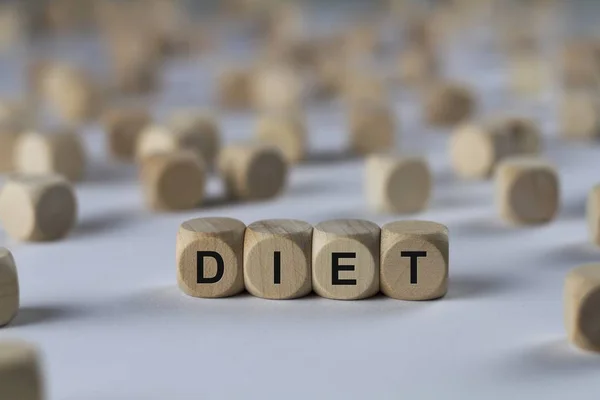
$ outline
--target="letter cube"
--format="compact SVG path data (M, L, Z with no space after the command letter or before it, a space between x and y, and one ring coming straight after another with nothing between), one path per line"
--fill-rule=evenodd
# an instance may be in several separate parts
M565 324L569 340L577 346L583 349L600 352L600 264L595 263L582 266L572 269L566 277L564 293L565 311Z
M380 227L370 221L346 219L348 220L332 220L319 223L313 229L313 254L312 258L313 272L312 276L313 284L313 290L319 295L330 299L351 300L363 299L375 295L379 290L379 269Z
M206 168L202 159L197 155L189 151L181 150L158 154L146 158L142 161L141 172L141 180L148 206L152 209L159 210L180 210L189 209L199 206L204 198L206 179Z
M0 247L0 327L8 324L17 314L19 306L19 287L17 270L14 259L10 251L4 248Z
M224 180L227 194L231 199L258 200L272 198L281 193L286 183L288 174L288 166L283 155L280 150L271 145L258 143L241 143L230 145L224 148L219 155L218 168L220 174Z
M307 150L307 135L305 123L303 116L296 112L275 112L264 115L258 122L256 130L256 135L259 140L277 147L283 154L287 162L291 164L295 164L305 158Z
M589 235L591 242L599 246L600 246L600 185L595 185L591 190L588 196L587 205L587 215L588 229Z
M2 341L0 344L0 399L13 400L42 400L44 397L44 392L41 369L38 351L34 346L28 343L20 341Z
M384 105L378 102L368 101L362 101L353 104L350 109L350 148L354 153L362 155L387 151L395 147L396 140L396 120L391 109Z
M519 156L505 159L498 166L495 177L496 195L496 200L500 215L506 221L516 224L540 224L550 222L557 213L559 206L559 179L553 166L541 159L535 157Z
M369 156L366 161L366 169L365 182L368 203L375 211L398 213L417 213L426 207L430 197L432 183L431 175L427 161L421 157L415 157L377 154Z
M312 288L312 226L305 222L294 220L265 220L252 223L246 229L244 243L244 275L245 285L248 292L258 297L273 299L291 299L301 297L310 293Z
M67 179L73 182L81 180L85 174L86 156L84 147L79 137L74 132L66 131L54 131L47 134L35 132L29 132L22 135L16 144L15 155L16 171L27 174L47 174L54 173L62 175Z
M212 298L232 296L244 291L243 254L244 235L246 227L241 221L229 218L197 218L181 223L177 237L176 255L177 271L177 278L180 289L185 293L194 297Z
M59 175L30 175L15 174L9 175L0 193L0 220L8 234L14 238L26 241L47 241L60 239L67 235L75 223L77 212L77 204L75 194L71 184Z
M107 139L109 153L114 157L121 160L133 160L135 153L135 147L138 139L141 133L151 122L151 118L149 114L144 108L120 107L109 110L103 118L104 127Z
M395 299L410 300L427 300L441 297L446 294L448 285L449 255L448 229L443 225L434 222L424 221L398 221L383 225L381 232L381 250L380 281L381 291L386 295Z

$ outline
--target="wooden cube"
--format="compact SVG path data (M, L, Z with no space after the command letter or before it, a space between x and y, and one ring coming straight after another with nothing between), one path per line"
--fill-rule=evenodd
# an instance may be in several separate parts
M84 147L78 135L73 132L66 130L48 132L47 134L31 131L20 136L15 148L15 163L16 171L27 174L45 174L56 173L62 175L72 182L81 180L84 176L86 163L86 156Z
M192 150L201 155L207 165L212 166L220 150L221 144L220 130L217 121L209 112L201 110L185 109L173 113L169 121L168 126L173 132L177 138L178 147L186 149Z
M541 159L534 157L519 156L521 157L511 157L503 161L498 165L495 176L496 200L500 215L506 221L516 224L539 224L546 223L554 219L559 207L559 182L555 167Z
M303 87L299 73L292 68L287 66L269 66L258 70L253 77L252 88L253 103L256 108L260 110L271 111L292 110L301 108L303 100Z
M396 141L396 121L392 110L383 104L375 102L360 102L354 104L350 110L350 148L352 152L363 155L391 150L395 147Z
M541 148L541 134L535 124L527 119L515 117L501 118L485 121L481 123L465 123L456 128L450 140L450 156L453 169L458 176L468 179L485 179L491 176L498 163L506 157L517 155L531 155L539 153Z
M422 157L401 156L388 154L376 154L368 157L366 161L365 188L369 206L375 211L397 213L416 213L426 208L431 194L432 182L431 175L427 161Z
M137 141L141 133L151 122L151 117L147 110L142 108L126 107L120 107L109 110L105 115L103 119L109 153L116 159L128 161L133 159L135 155L135 149Z
M18 276L15 262L11 253L8 249L0 247L0 327L8 324L17 314L19 307L19 287Z
M538 54L528 52L519 54L511 59L509 68L510 74L510 81L511 89L517 94L527 96L540 94L546 88L550 87L552 80L550 66L548 61Z
M383 225L381 232L381 250L380 281L381 291L386 295L395 299L408 300L427 300L439 298L446 294L448 286L449 254L448 228L438 223L426 221L398 221Z
M303 116L296 112L277 112L266 114L259 119L256 129L256 137L261 141L272 145L278 148L282 153L288 163L294 164L305 158L307 151L307 133L305 123Z
M281 151L271 145L256 143L241 143L227 146L220 152L218 166L219 172L223 179L228 197L235 199L252 200L268 199L280 194L286 185L288 173L288 166Z
M220 72L217 82L217 102L222 109L233 110L247 109L252 107L253 101L253 71L249 69L237 68L239 69L226 69Z
M212 298L236 295L244 290L243 259L243 252L244 234L246 227L241 221L229 218L197 218L181 223L177 237L176 256L178 284L182 291L190 296Z
M590 191L587 202L587 217L589 237L591 242L600 247L600 185L595 185Z
M142 162L141 169L141 180L147 204L152 210L181 210L194 208L200 205L204 197L206 181L206 168L202 159L192 152L181 150L156 154L145 158Z
M14 151L16 143L19 137L19 132L11 128L0 125L0 173L9 172L14 169Z
M319 223L314 227L313 236L313 253L312 260L313 272L312 276L313 284L313 290L319 295L326 298L344 300L356 300L374 296L379 290L379 269L380 227L370 221L346 219L348 220L332 220Z
M75 223L77 212L77 204L74 191L70 183L62 177L56 174L42 175L32 175L15 174L9 175L0 193L0 221L9 235L15 239L27 241L47 241L61 239L67 235Z
M428 91L425 98L424 111L425 118L428 123L435 126L446 127L451 127L469 118L475 111L476 104L474 95L469 88L461 84L450 82L444 82L432 86Z
M600 352L600 332L598 329L600 322L600 293L600 264L597 263L580 266L571 270L566 277L564 293L565 315L564 321L569 341L582 349Z
M312 226L306 222L294 220L265 220L252 223L246 229L244 243L244 278L246 289L254 296L270 299L292 299L301 297L310 293L312 289Z
M418 85L423 84L436 78L439 73L439 65L434 53L422 47L411 47L401 53L399 61L399 79L402 84L411 85Z
M41 371L40 358L37 348L26 342L10 340L5 340L0 342L0 398L8 400L41 400L45 397Z
M343 79L343 90L344 100L351 105L355 103L364 104L386 104L388 100L388 93L387 88L384 84L383 80L378 76L371 73L366 72L348 68L338 72Z
M560 125L560 134L567 139L582 140L598 139L600 136L600 100L597 94L579 91L565 93L561 104Z

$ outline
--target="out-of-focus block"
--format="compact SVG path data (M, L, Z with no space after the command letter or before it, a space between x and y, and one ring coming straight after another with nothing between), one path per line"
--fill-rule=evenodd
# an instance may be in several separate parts
M446 294L448 286L449 252L448 229L443 225L434 222L424 221L398 221L383 225L381 233L381 254L380 277L381 291L386 295L393 298L404 300L427 300L439 298Z
M333 299L346 300L356 300L374 296L379 290L379 262L380 240L380 227L371 222L362 220L332 220L319 223L313 229L313 253L312 260L313 272L312 276L313 284L313 290L320 296Z
M44 392L40 362L40 358L37 348L28 343L20 341L5 340L0 343L0 398L8 400L42 400L44 397Z
M496 194L496 200L500 215L504 219L510 223L529 225L546 223L552 220L556 215L560 204L559 193L559 181L555 168L548 163L536 157L519 156L507 158L498 165L495 176Z
M280 111L295 110L302 107L303 99L303 87L299 73L294 69L288 66L270 66L259 69L253 76L252 88L253 104L257 109L267 111Z
M222 109L229 110L234 110L247 109L252 107L253 99L253 91L252 87L253 73L250 69L237 68L239 69L227 69L220 72L217 82L217 102Z
M281 151L271 145L256 143L241 143L227 146L220 152L218 167L220 174L224 180L227 193L230 198L248 200L258 200L272 198L281 193L286 184L288 175L288 166Z
M192 152L184 150L157 154L144 158L141 169L141 179L147 204L151 208L157 210L181 210L194 208L200 205L204 197L206 180L206 168L202 159Z
M243 260L243 248L246 225L240 221L229 218L197 218L181 223L177 237L176 259L177 267L177 278L180 289L188 295L195 297L215 298L232 296L244 291Z
M456 83L445 82L433 85L427 92L425 97L424 112L426 121L434 126L451 127L466 120L475 112L476 102L475 97L471 90L466 86Z
M600 352L600 319L600 269L600 264L596 263L582 266L572 269L568 274L565 281L564 297L565 313L565 325L569 341L580 348L597 352Z
M244 244L244 276L246 289L252 294L259 297L271 299L292 299L301 297L310 293L312 288L312 226L305 222L293 220L265 220L252 223L246 228Z
M588 229L589 235L591 242L600 247L600 185L596 185L590 190L587 201L587 215Z
M593 139L598 139L600 136L600 100L598 94L580 91L566 92L562 100L560 119L560 134L564 137L570 139L582 139L586 140Z
M256 129L256 136L259 140L277 147L281 151L285 157L287 162L293 164L298 162L305 158L307 151L307 135L305 123L303 116L296 112L276 112L264 115L259 119Z
M403 213L415 213L425 209L430 198L432 182L431 175L427 161L421 157L416 157L381 154L376 154L368 157L366 161L365 187L368 203L372 209L380 212Z
M13 257L10 251L6 248L0 247L0 327L8 324L17 314L19 307L19 285L16 265Z
M61 239L66 236L75 224L77 213L77 203L74 191L69 182L59 175L29 175L15 174L9 176L0 193L0 221L9 235L16 239L26 241L48 241Z
M394 150L396 142L396 121L392 111L386 105L376 102L360 102L353 105L349 110L350 138L350 148L352 152L363 155Z
M207 111L188 109L184 109L173 113L169 121L168 126L176 136L180 148L191 150L200 155L204 160L208 166L212 166L220 150L221 144L220 130L216 118Z
M73 182L81 180L84 176L86 165L86 154L82 142L76 133L66 130L60 130L47 133L31 132L24 133L19 139L16 144L14 162L16 171L27 174L45 174L54 173L59 174Z
M109 153L114 157L121 160L132 160L135 155L135 149L137 141L141 133L151 122L150 114L143 108L120 107L109 110L105 115L103 119Z

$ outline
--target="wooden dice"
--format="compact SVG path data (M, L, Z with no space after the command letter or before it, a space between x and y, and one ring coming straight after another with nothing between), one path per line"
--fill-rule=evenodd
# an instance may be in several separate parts
M226 191L229 198L245 200L259 200L271 198L281 193L287 181L288 167L283 155L278 149L270 145L258 143L241 143L227 146L220 152L218 164L219 173L224 180Z
M534 157L521 156L508 158L499 164L495 174L496 200L500 216L507 221L516 224L540 224L550 222L557 213L559 205L559 182L557 174L553 166L541 159Z
M0 125L0 173L9 172L13 170L14 166L14 149L17 141L19 137L20 132L11 127Z
M355 300L374 296L379 290L379 272L380 228L372 222L360 220L332 220L319 223L314 227L313 236L312 274L313 290L320 296L332 299L347 300Z
M350 148L352 152L362 155L393 150L396 143L396 121L392 110L382 103L376 102L363 101L353 104L350 109L349 119L350 129Z
M411 85L421 85L437 77L439 70L438 60L436 58L433 52L421 47L410 47L401 53L399 61L399 79L402 84Z
M366 161L365 190L369 206L375 211L397 213L416 213L426 208L430 197L432 184L431 175L427 161L421 157L400 156L389 154L376 154L368 157Z
M191 209L200 205L204 197L206 181L206 167L202 159L192 152L181 150L170 152L160 153L144 158L141 164L141 180L147 205L153 210L180 210Z
M383 225L381 232L380 283L382 292L389 297L405 300L428 300L441 297L446 294L448 285L449 252L448 229L444 225L427 221L399 221Z
M600 247L600 185L595 185L590 191L587 201L587 218L589 237L591 242Z
M305 222L294 220L265 220L252 223L246 229L244 243L244 278L246 289L255 296L270 299L291 299L304 296L312 291L312 226Z
M184 293L194 297L206 297L210 298L231 296L240 293L244 288L243 261L243 251L245 224L238 220L227 218L199 218L187 221L181 224L177 237L176 257L177 269L177 278L179 286Z
M453 132L450 141L450 152L451 164L455 173L459 176L466 179L484 179L490 177L498 163L503 159L509 156L520 155L531 155L539 153L541 148L541 133L533 121L523 118L512 117L508 118L497 118L477 123L473 122L462 124Z
M69 182L59 175L31 175L15 174L9 176L0 193L0 221L8 234L15 239L26 241L47 241L60 239L67 235L75 223L77 212L77 204L74 191Z
M294 164L305 158L307 151L307 133L304 118L299 112L274 112L262 116L257 123L256 132L256 137L261 141L272 145L278 148L282 153L288 163Z
M180 148L192 150L201 155L207 165L212 166L220 150L221 144L220 130L216 119L206 111L190 109L184 109L173 113L167 125L177 138L177 143Z
M302 106L303 98L303 87L299 73L289 66L281 65L275 65L258 69L253 77L252 86L253 105L259 110L272 111L281 111L298 109Z
M220 71L217 82L217 102L222 109L229 110L241 110L251 108L253 104L253 93L252 84L253 75L252 70L240 68L234 69L231 68Z
M13 256L8 249L0 247L0 327L8 324L17 314L19 307L19 286L17 270Z
M20 341L6 340L0 342L0 398L8 400L10 399L19 400L42 400L44 397L44 391L40 361L40 357L37 349L33 345Z
M562 100L560 115L560 134L567 139L584 140L598 139L600 136L600 98L594 93L577 91L575 92L566 92Z
M72 182L81 180L84 176L86 164L86 153L80 138L74 133L68 130L60 130L47 133L31 132L26 133L21 136L16 144L15 151L15 167L17 172L28 174L46 174L55 173L63 176Z
M469 118L475 111L476 102L475 97L469 88L461 84L449 82L434 84L427 92L425 97L424 112L425 118L428 123L434 126L447 127L451 127Z
M598 329L600 322L600 314L598 311L600 308L600 264L595 263L582 266L572 269L566 277L564 293L565 315L564 319L568 337L571 342L582 349L600 352L600 332Z
M148 112L144 108L126 107L120 107L109 110L104 116L103 120L107 141L108 151L114 158L125 161L129 161L133 159L135 155L135 149L137 141L141 133L151 122L151 118Z

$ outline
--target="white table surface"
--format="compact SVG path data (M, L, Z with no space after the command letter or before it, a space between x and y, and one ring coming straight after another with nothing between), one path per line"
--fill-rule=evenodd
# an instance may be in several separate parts
M104 153L102 132L94 126L84 132L91 159L88 178L76 187L80 206L78 226L66 240L55 243L15 243L0 230L0 244L10 247L18 264L22 305L14 324L0 331L0 339L17 338L33 341L41 347L49 399L56 400L154 399L158 400L259 398L266 399L392 399L409 398L422 399L593 398L600 393L600 356L579 351L567 343L563 324L562 291L566 271L579 264L600 261L600 251L588 245L585 217L585 199L590 187L600 181L597 170L600 147L596 144L568 144L556 139L555 93L551 88L538 99L518 100L506 93L504 69L490 57L477 60L456 57L448 59L447 75L468 81L480 90L480 114L502 111L531 116L542 124L546 138L546 156L559 167L563 207L556 220L547 226L518 229L501 224L493 204L493 182L461 182L452 176L447 155L447 135L421 126L419 105L410 94L396 94L393 101L399 112L403 152L427 154L436 178L430 209L415 216L376 215L367 210L363 187L363 161L339 158L336 162L320 154L340 154L345 142L345 120L339 106L311 107L310 116L312 159L292 170L286 194L272 201L247 204L224 204L212 199L208 207L186 212L155 214L145 209L133 166L108 162ZM265 218L297 218L313 223L332 218L365 218L381 224L403 218L429 219L449 225L451 252L449 292L444 299L428 302L405 302L381 297L353 302L327 300L314 296L292 301L269 301L246 295L214 300L190 298L178 290L175 275L175 235L181 221L201 216L229 216L248 223ZM206 61L174 61L167 69L169 86L156 108L158 116L177 105L208 105L210 78L199 80ZM254 117L222 115L224 135L226 142L250 136ZM217 198L221 187L215 177L210 183L211 198ZM192 85L183 76L198 76ZM4 63L16 68L15 58Z

